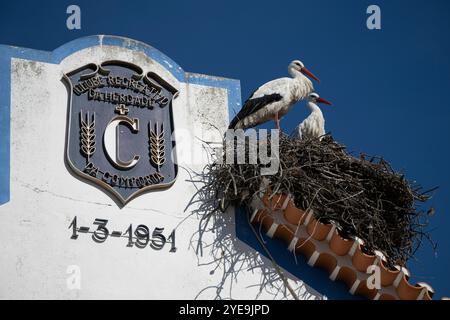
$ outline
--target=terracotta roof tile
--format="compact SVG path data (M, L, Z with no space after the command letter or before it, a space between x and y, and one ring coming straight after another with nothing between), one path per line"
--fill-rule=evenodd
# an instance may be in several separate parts
M386 267L384 255L379 251L369 255L363 251L364 244L362 240L356 237L352 239L346 239L340 235L339 227L334 224L324 224L315 219L312 211L306 212L296 207L292 199L286 195L275 195L269 198L267 194L260 199L258 198L252 202L253 213L251 219L252 223L264 229L269 237L281 239L286 243L288 250L303 254L310 266L323 268L328 272L332 281L343 281L349 289L349 293L361 295L370 299L389 300L393 299L408 300L431 300L434 292L430 285L420 282L414 285L409 283L409 272L406 268L399 266L392 270ZM367 273L367 268L372 265L378 266L380 271L381 288L368 289L367 280L372 272Z

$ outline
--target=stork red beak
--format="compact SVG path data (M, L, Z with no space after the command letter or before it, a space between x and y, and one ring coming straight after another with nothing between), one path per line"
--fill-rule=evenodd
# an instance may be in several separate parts
M316 102L319 103L327 104L328 105L332 105L332 103L328 101L327 100L320 97L318 98L317 98Z
M304 66L301 70L302 73L310 77L319 82L320 82L320 80L306 68Z

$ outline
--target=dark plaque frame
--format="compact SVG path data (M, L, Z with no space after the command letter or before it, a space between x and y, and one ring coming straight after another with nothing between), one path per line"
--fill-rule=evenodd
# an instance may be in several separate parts
M179 92L158 75L152 72L144 73L140 67L127 62L113 60L104 62L100 65L91 63L65 74L63 78L69 89L69 95L66 141L66 161L69 167L77 176L114 196L122 206L143 193L153 189L168 188L175 182L178 172L175 148L172 102Z

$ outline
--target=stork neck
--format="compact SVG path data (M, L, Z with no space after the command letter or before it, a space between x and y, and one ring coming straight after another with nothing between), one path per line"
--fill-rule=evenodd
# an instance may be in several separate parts
M293 68L288 71L293 79L293 85L294 83L292 94L293 92L294 100L297 100L296 101L304 99L309 93L313 91L313 85L310 79L308 78L299 71Z
M311 80L307 77L303 75L303 74L299 72L299 76L295 77L294 80L296 80L299 85L303 86L307 93L309 93L313 91L313 84Z
M313 102L309 101L307 103L308 108L310 109L311 113L315 112L322 113L321 110L318 105Z
M291 77L295 79L299 79L304 80L302 79L307 77L304 75L298 70L294 68L291 68L288 70Z

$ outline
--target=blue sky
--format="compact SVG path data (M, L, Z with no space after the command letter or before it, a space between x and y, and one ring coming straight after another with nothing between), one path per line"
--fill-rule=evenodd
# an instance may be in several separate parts
M334 107L323 106L328 131L352 151L380 155L391 161L396 169L404 171L409 179L416 180L425 187L440 186L430 203L436 208L436 214L430 219L433 238L439 244L437 257L427 244L418 251L417 261L409 263L415 281L427 281L436 289L436 297L450 296L450 262L449 237L450 217L448 210L450 195L450 150L448 140L450 136L450 93L450 2L445 0L399 1L332 0L294 1L79 1L68 1L2 1L0 5L0 43L45 50L52 50L68 41L87 35L108 34L125 36L146 42L166 54L187 71L241 79L243 100L259 85L274 78L286 75L288 63L293 59L299 59L323 81L315 87L317 92L334 103ZM82 30L72 32L66 28L66 7L71 4L79 4L82 12ZM283 129L289 132L308 114L304 104L297 104L281 124ZM366 9L372 3L381 7L382 29L373 31L366 28Z

